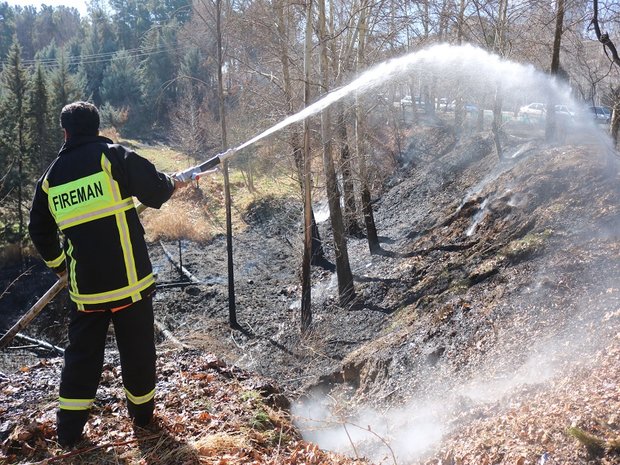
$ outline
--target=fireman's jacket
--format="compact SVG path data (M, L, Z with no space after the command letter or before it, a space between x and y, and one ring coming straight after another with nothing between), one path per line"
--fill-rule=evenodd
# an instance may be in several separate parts
M49 267L58 273L67 267L69 293L79 310L119 309L141 299L153 291L155 283L144 237L144 232L134 205L133 196L148 207L158 208L171 196L174 189L174 181L166 175L157 171L149 161L104 137L96 136L78 136L69 138L37 184L30 215L29 232L35 246ZM64 234L64 251L59 242L58 229Z

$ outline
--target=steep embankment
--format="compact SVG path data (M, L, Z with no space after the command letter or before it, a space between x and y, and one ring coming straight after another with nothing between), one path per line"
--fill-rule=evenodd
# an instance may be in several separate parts
M579 463L587 460L587 449L575 439L580 428L601 437L597 453L609 463L618 463L620 391L618 373L619 278L620 192L618 186L618 159L598 143L554 147L515 139L508 141L506 161L495 158L491 138L474 137L445 152L430 153L413 146L411 164L378 204L379 229L393 233L384 245L387 255L356 263L356 269L364 269L367 291L378 308L398 308L378 338L347 355L341 369L314 386L315 392L294 411L301 417L327 419L323 406L339 411L339 420L370 427L389 447L370 434L360 434L357 451L385 463L440 463L546 463ZM324 423L326 429L307 431L310 438L327 447L352 451L349 439L340 428Z

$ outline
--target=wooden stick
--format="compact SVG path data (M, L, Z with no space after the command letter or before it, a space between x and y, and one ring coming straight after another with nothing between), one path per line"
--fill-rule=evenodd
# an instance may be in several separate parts
M15 335L15 338L24 340L31 343L35 344L34 348L38 346L46 349L55 351L61 354L64 354L64 349L53 345L45 341L32 338L28 336L19 333Z
M175 337L162 323L155 319L154 322L155 327L169 340L176 346L180 348L190 348L192 347L182 342Z
M162 241L160 241L160 244L165 254L171 263L193 282L198 284L202 282L197 278L183 266L179 266L179 264L177 264L172 256L168 250L167 250Z
M31 307L29 311L21 317L13 327L9 329L5 335L0 338L0 349L5 347L9 342L13 340L16 335L30 323L61 290L66 286L67 282L66 274L64 275Z

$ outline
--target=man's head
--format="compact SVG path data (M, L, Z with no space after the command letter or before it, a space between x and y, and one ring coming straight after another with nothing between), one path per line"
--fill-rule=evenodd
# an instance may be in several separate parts
M83 101L79 101L67 105L61 110L60 120L61 126L66 132L66 139L75 136L98 136L100 120L98 109L93 104Z

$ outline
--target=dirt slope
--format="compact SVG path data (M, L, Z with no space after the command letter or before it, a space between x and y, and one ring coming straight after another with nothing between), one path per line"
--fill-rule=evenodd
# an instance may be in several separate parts
M256 203L246 214L248 228L235 236L235 269L238 318L244 330L235 332L228 327L225 240L220 236L208 244L183 242L183 263L203 284L159 289L155 303L157 319L179 339L201 353L212 352L227 363L272 379L295 404L294 414L306 437L325 447L371 458L376 463L586 463L619 463L613 441L620 436L618 368L620 274L618 160L595 138L576 135L569 145L547 146L539 141L511 137L505 141L506 159L497 160L490 136L479 135L456 138L449 128L436 122L414 132L403 167L387 182L375 208L384 254L369 257L364 239L349 240L349 254L356 281L357 302L345 310L337 306L333 273L317 267L313 272L313 329L307 336L299 334L299 208L294 201L267 199ZM157 243L150 249L162 283L179 279ZM4 391L3 416L12 410L6 402L18 395L5 390L26 375L12 374L0 387ZM589 451L577 438L579 429L569 430L571 426L595 434L603 442ZM353 429L373 430L352 446ZM161 405L164 418L176 415L174 403ZM47 315L61 327L62 307ZM55 395L52 377L45 388L50 400ZM161 350L175 348L161 336ZM164 393L179 386L162 383ZM173 256L178 244L165 243ZM7 425L3 434L8 437L16 431ZM62 331L52 342L63 345ZM198 398L211 398L207 391Z

